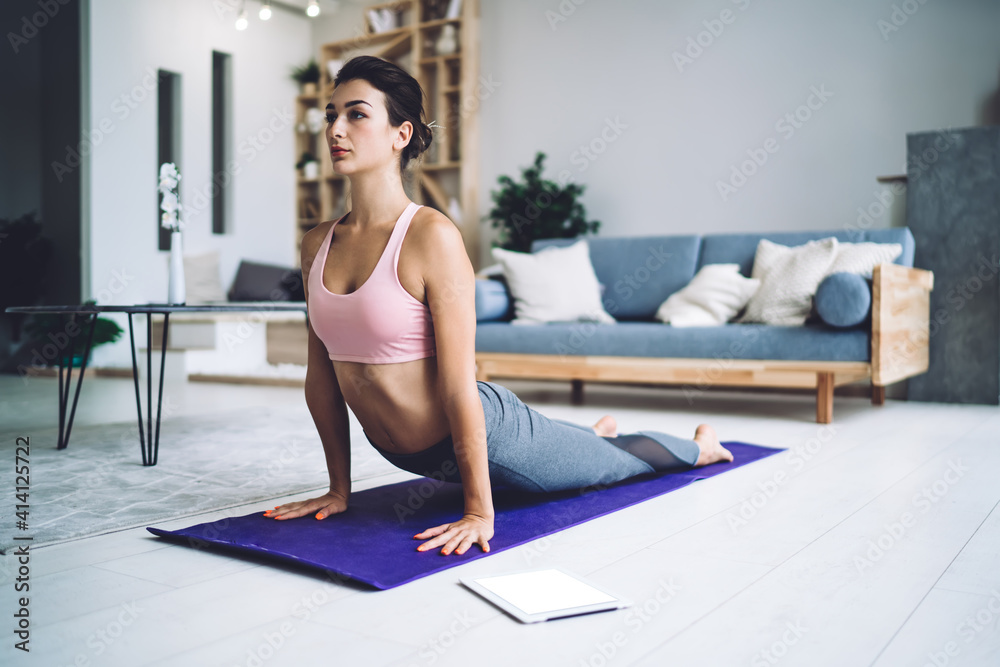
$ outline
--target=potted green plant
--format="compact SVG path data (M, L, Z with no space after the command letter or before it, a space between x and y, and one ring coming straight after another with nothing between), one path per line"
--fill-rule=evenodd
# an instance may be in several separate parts
M28 338L23 348L28 349L38 348L71 335L77 339L73 341L73 351L72 362L74 367L80 367L83 362L83 357L86 347L91 315L78 314L75 330L69 326L68 318L63 315L38 313L32 315L30 320L24 325L24 331ZM91 352L100 345L117 341L123 333L123 329L112 319L97 317L91 342ZM58 356L45 356L46 366L58 365ZM95 306L97 301L92 299L84 302L84 306ZM69 348L68 344L65 350L59 349L60 354L64 357Z
M584 205L577 200L587 187L569 182L563 186L542 178L543 163L546 156L543 152L538 152L533 165L522 170L522 180L517 182L505 175L498 176L498 181L502 187L491 192L494 207L483 219L492 221L492 226L501 230L500 242L494 241L491 246L522 252L530 252L532 242L536 239L547 238L573 238L586 233L597 233L601 223L595 220L587 222Z
M293 67L291 77L301 85L303 95L313 95L317 94L317 85L320 79L320 70L318 65L314 58L306 64L300 67Z
M315 180L318 176L318 162L315 156L310 152L307 151L302 153L300 159L296 164L296 168L302 170L302 178L308 180Z

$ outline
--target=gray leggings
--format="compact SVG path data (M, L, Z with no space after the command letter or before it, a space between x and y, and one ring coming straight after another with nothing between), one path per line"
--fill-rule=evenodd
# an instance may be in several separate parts
M589 427L545 416L524 403L506 387L491 382L477 381L485 417L489 469L491 485L537 492L559 491L612 483L641 474L689 469L696 463L700 449L695 441L656 431L642 431L610 437L599 436ZM461 482L451 435L422 451L412 454L399 454L388 452L371 443L382 456L397 467L423 476L451 482Z

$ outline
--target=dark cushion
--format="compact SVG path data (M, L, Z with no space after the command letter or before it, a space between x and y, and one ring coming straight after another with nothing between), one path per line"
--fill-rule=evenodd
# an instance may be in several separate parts
M837 272L825 277L818 287L814 299L815 311L825 323L837 327L852 327L864 322L869 318L871 307L871 280L861 275L847 272Z
M232 286L227 295L230 301L304 301L304 291L302 287L301 270L282 266L242 260ZM298 272L298 277L296 282L296 272ZM295 297L301 291L301 296Z

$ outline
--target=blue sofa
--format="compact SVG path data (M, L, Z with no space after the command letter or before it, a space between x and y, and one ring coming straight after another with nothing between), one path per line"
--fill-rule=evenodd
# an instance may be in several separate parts
M625 382L682 386L689 398L711 386L760 386L817 389L817 423L831 423L833 387L871 378L873 404L884 403L884 386L927 370L930 292L933 288L933 274L913 267L915 242L909 228L628 237L585 237L606 310L618 321L614 324L579 322L523 326L512 325L513 307L503 277L477 275L476 378L512 377L570 380L574 404L581 402L584 381ZM789 247L832 236L843 242L901 243L904 252L891 264L879 265L866 283L867 315L853 326L836 326L825 321L815 309L803 326L779 326L745 323L706 327L674 327L654 319L655 311L670 295L684 287L705 264L738 263L742 274L750 277L757 244L763 238ZM821 286L831 314L851 309L851 294L836 296L841 289L828 277ZM531 253L553 245L566 246L580 239L543 239L532 242Z

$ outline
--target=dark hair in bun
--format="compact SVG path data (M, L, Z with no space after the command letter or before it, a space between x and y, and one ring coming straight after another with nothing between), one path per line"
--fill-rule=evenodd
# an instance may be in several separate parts
M400 171L405 170L410 160L418 157L431 145L433 138L432 129L424 122L423 103L423 92L417 80L403 69L388 60L370 55L360 55L351 59L342 66L334 81L334 88L350 80L361 79L366 81L384 94L389 123L393 127L400 127L404 121L410 121L414 128L408 144L402 151L400 161Z

